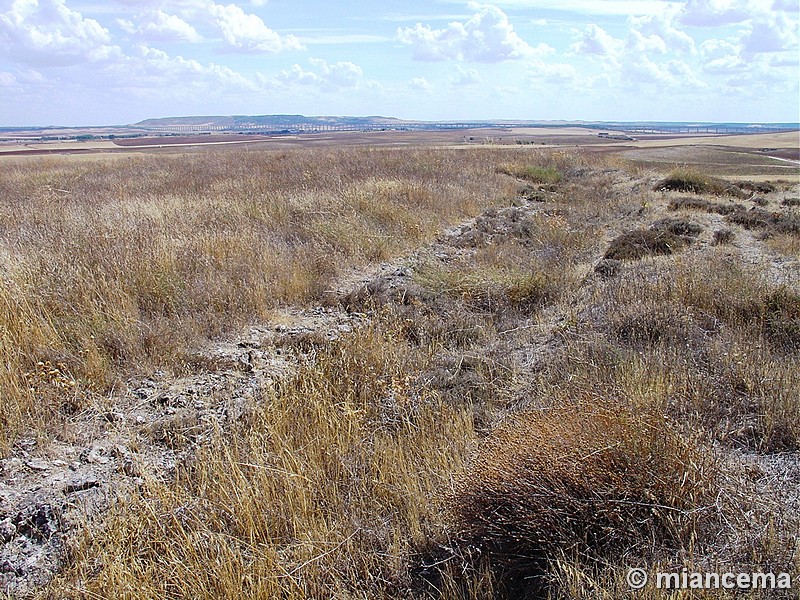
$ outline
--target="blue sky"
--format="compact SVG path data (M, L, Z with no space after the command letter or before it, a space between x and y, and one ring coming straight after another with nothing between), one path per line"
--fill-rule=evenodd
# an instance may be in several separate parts
M255 0L234 2L201 0L0 0L0 125L45 125L126 124L150 117L213 114L379 115L415 119L503 119L755 121L799 121L800 107L799 0L500 0L495 2L362 0L315 2L303 0Z

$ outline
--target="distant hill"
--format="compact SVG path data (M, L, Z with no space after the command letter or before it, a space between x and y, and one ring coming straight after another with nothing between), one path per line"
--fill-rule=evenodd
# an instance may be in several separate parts
M131 125L132 128L158 130L184 128L215 130L254 129L272 130L295 129L302 129L322 127L343 128L384 128L399 127L413 122L405 122L395 118L376 116L357 117L347 116L312 116L280 114L276 115L250 115L172 117L147 119Z

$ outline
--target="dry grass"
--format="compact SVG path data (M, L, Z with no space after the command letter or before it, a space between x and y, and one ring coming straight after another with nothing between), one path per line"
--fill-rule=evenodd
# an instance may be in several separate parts
M23 374L48 361L75 383L75 404L93 390L102 391L121 373L160 365L180 368L182 349L263 315L274 306L317 299L341 268L383 259L414 247L429 238L445 224L473 215L481 207L514 192L507 179L494 173L490 152L380 151L354 150L275 153L220 151L173 157L134 156L111 161L31 160L3 163L0 178L0 253L3 257L0 320L3 330L0 390L7 401L0 409L0 453L21 429L53 422L61 408L47 393L22 381Z
M486 441L455 492L452 502L457 539L470 550L488 558L506 597L530 598L552 586L553 558L565 554L582 561L618 560L623 556L653 556L654 546L669 547L689 538L688 532L696 530L696 510L712 502L717 493L714 460L683 440L661 416L632 411L593 399L564 408L524 413L503 425Z
M453 236L449 255L426 254L411 277L380 277L342 300L345 307L370 313L371 323L331 342L310 334L282 343L282 351L308 354L293 374L260 391L244 417L200 446L190 437L192 423L172 422L140 432L146 442L183 450L174 479L150 479L72 543L68 567L41 596L49 598L531 598L615 598L631 594L623 579L628 566L674 565L735 570L760 565L796 571L797 497L741 461L746 452L758 466L800 448L800 379L795 365L800 344L800 299L793 288L776 286L725 249L705 248L664 261L612 262L606 278L592 274L604 229L618 229L657 195L592 157L506 150L357 150L271 153L233 151L154 159L139 157L93 162L38 161L3 165L2 268L3 384L5 445L24 427L68 417L93 392L134 368L180 364L187 346L255 319L277 305L320 300L342 268L384 259L423 244L446 224L479 214L474 226ZM625 259L674 251L700 232L692 220L671 218L617 242ZM547 187L548 202L524 214L515 195L530 166L562 177Z
M470 408L445 404L417 379L431 359L426 350L403 343L389 319L322 350L315 363L305 366L276 392L261 397L253 417L237 431L216 439L182 467L173 483L149 482L143 495L117 507L104 529L78 547L74 565L53 588L72 597L137 598L248 598L397 597L409 584L403 562L429 537L440 534L442 520L438 492L459 468L472 435Z

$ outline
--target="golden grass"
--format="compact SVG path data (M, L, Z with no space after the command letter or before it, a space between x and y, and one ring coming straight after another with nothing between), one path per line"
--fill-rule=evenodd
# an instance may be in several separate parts
M421 244L444 225L475 214L479 208L514 192L511 180L495 174L491 153L476 151L457 152L352 150L276 153L221 151L174 157L133 156L112 160L37 159L0 164L0 255L4 257L0 295L0 323L4 324L0 384L6 401L0 409L0 451L5 449L16 434L34 422L52 421L59 409L23 383L20 376L46 360L76 381L78 391L104 390L120 373L157 365L179 367L184 348L263 316L273 307L316 299L343 268L384 259Z
M12 400L3 409L5 446L25 427L47 428L87 401L85 396L133 369L167 365L179 371L186 347L263 316L276 305L317 301L343 268L379 261L419 246L448 224L479 213L472 236L450 260L429 257L396 295L376 284L344 301L356 310L372 309L371 323L330 343L311 337L295 343L314 352L288 378L260 391L246 417L197 448L182 435L180 422L140 433L148 441L187 451L171 480L149 479L70 544L70 561L42 598L511 598L534 590L543 598L613 598L631 593L623 580L631 558L648 568L659 564L796 569L797 517L764 501L759 481L738 474L735 450L757 455L800 448L800 388L796 370L798 299L794 290L776 286L734 259L695 253L626 263L613 279L593 276L589 265L602 257L604 232L643 210L655 193L618 185L627 175L594 170L601 158L560 153L522 153L516 150L356 150L273 153L224 151L180 157L133 157L106 162L44 160L6 165L0 179L2 271L3 391ZM513 205L522 183L498 172L499 167L514 173L557 171L562 177L536 214L524 217Z
M315 363L306 365L277 391L261 397L251 421L232 434L218 437L181 469L173 483L149 482L143 495L118 506L104 528L76 549L75 564L53 588L72 597L136 598L397 597L409 584L405 562L428 537L441 534L442 523L440 493L459 469L473 436L470 407L449 405L419 382L422 371L432 359L427 350L403 343L391 321L385 320L323 350Z

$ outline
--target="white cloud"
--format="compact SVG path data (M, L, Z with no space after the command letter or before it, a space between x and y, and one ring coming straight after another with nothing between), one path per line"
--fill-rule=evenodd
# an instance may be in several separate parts
M303 49L299 41L292 35L283 36L269 28L259 16L251 13L246 13L238 6L234 4L223 5L209 2L207 8L207 13L220 32L228 50L237 51L259 53L263 52L276 53L284 50Z
M741 59L741 45L725 40L714 39L710 39L703 42L700 46L700 53L703 59L703 70L708 73L715 74L729 74L741 72L747 68L747 64Z
M583 32L579 32L579 40L571 47L574 53L581 54L603 56L613 58L617 57L624 47L624 43L610 35L602 28L595 24L589 24Z
M456 73L449 79L452 86L470 86L477 85L482 83L481 77L476 69L466 69L456 64Z
M120 56L119 48L110 44L111 38L108 30L93 19L84 18L82 14L67 7L64 0L14 0L7 11L0 15L0 48L5 48L6 53L18 61L36 65L63 66L89 62L105 61Z
M739 23L749 19L752 13L744 3L737 0L688 0L680 18L682 23L693 26L710 27L721 26L734 23Z
M117 23L127 32L149 41L187 41L194 42L199 41L201 37L194 27L176 15L168 14L159 9L148 11L139 15L136 23L118 18Z
M409 88L420 91L430 91L433 87L424 77L421 77L412 79L409 83Z
M780 12L775 12L767 17L759 19L753 21L749 31L743 38L743 50L745 54L782 52L792 50L796 51L798 46L798 25L797 21Z
M277 79L280 83L287 84L312 85L328 90L346 87L353 87L358 84L363 74L362 69L357 65L349 61L337 62L332 64L322 59L312 58L308 60L314 69L306 70L296 63L288 70L282 71Z
M506 14L497 7L491 5L471 4L477 12L465 22L453 21L445 29L434 29L429 26L418 23L413 27L401 28L397 29L397 40L413 47L415 59L427 61L438 61L456 59L469 61L491 63L524 58L551 53L553 49L545 44L540 44L537 48L532 47L515 32Z
M671 51L687 52L691 53L695 52L695 44L692 37L674 26L675 11L655 16L629 17L629 23L635 39L638 35L663 49L662 52Z
M16 83L16 79L13 74L6 72L0 72L0 86L5 87L10 87Z
M562 63L546 63L542 61L535 61L528 76L528 81L533 84L537 84L541 82L560 85L573 84L579 79L578 73L573 65Z

